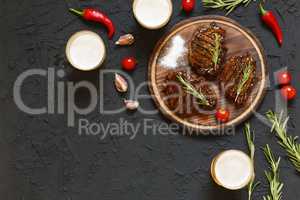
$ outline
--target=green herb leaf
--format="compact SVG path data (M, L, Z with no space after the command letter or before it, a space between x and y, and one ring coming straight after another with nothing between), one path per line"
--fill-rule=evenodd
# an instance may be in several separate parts
M263 197L264 200L280 200L282 199L282 195L283 183L282 184L279 178L279 165L281 158L279 157L276 161L273 154L268 144L267 146L263 149L266 159L270 165L270 171L265 171L265 174L268 180L269 184L270 194L266 196Z
M209 102L208 101L201 91L202 90L197 91L196 88L195 88L181 76L179 75L177 75L177 78L179 82L183 85L183 88L185 91L193 96L198 99L199 104L202 105L206 106L210 106Z
M300 172L300 145L297 141L297 137L293 137L288 135L286 130L287 126L287 121L288 123L289 118L284 119L282 113L278 115L271 111L268 111L266 115L268 119L273 125L271 131L274 132L279 140L278 143L285 149L290 160L298 172Z
M246 123L244 129L244 133L245 133L249 151L251 160L254 166L254 161L255 149L254 140L255 136L253 131L252 133L250 129L250 124L248 123ZM248 200L250 200L252 199L252 195L255 189L260 183L261 182L258 182L254 183L255 179L255 177L253 177L248 185Z
M251 62L250 60L247 65L244 69L242 73L243 73L243 74L242 78L237 86L237 92L236 96L235 101L236 102L242 91L243 91L246 84L250 77L253 67L252 63Z
M213 34L215 39L214 40L214 47L212 51L212 60L214 64L214 68L216 68L216 66L217 66L220 59L221 49L221 41L222 37L219 34L215 33Z
M202 1L204 6L205 7L217 9L222 9L227 11L226 15L230 14L231 12L239 6L242 5L247 6L253 1L251 0L204 0Z

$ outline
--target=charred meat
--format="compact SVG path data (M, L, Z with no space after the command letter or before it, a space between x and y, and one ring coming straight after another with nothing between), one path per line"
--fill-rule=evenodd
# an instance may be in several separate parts
M238 77L242 70L243 63L243 57L241 56L234 56L230 58L229 58L227 62L224 65L222 72L219 76L219 80L225 85L227 85L234 82Z
M221 69L225 54L226 50L224 46L225 30L220 27L215 23L212 23L208 26L202 26L197 29L189 43L189 51L188 55L190 64L193 70L200 75L203 75L209 78L215 78L218 74Z
M226 90L226 96L228 100L229 100L237 106L241 106L245 104L248 100L250 96L256 80L256 63L253 58L250 54L246 54L242 56L237 56L230 58L228 62L225 64L224 69L221 76L220 75L220 80L224 83Z
M207 84L204 78L196 74L192 73L188 71L180 71L178 72L173 72L168 74L166 83L164 85L163 92L165 96L164 100L168 107L174 112L180 115L189 115L197 112L201 109L210 110L216 107L217 101L217 96L215 92L210 85Z

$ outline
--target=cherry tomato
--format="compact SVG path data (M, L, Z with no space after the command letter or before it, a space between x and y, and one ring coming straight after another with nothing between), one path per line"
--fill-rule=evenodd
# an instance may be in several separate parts
M281 71L283 72L279 72L277 75L277 80L279 85L286 85L290 84L290 83L292 79L292 78L291 74L287 71Z
M195 0L182 0L182 6L183 10L189 13L190 12L194 9L195 5Z
M280 92L284 99L288 100L292 100L296 97L297 93L296 89L292 86L291 85L287 85L287 86L282 87Z
M227 109L223 108L219 108L219 110L218 108L215 114L216 119L219 121L224 123L229 121L230 115L229 111Z
M122 68L125 70L130 71L134 70L136 67L137 62L135 58L133 57L127 57L123 59L121 65L122 63Z

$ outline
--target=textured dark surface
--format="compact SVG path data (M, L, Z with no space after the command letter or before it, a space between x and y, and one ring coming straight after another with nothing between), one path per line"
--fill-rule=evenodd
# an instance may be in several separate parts
M233 148L247 150L241 126L237 128L235 136L213 137L188 137L180 135L158 135L154 130L140 131L135 139L130 140L128 136L111 136L102 140L96 136L79 136L77 128L67 128L66 116L57 114L45 115L29 115L19 111L13 100L13 85L18 75L28 69L53 67L65 70L66 76L59 81L73 81L88 80L97 85L98 72L82 73L75 71L65 62L64 49L67 40L73 32L83 29L92 29L104 37L109 52L104 69L120 69L119 61L125 55L135 55L139 61L138 69L131 74L136 84L145 81L147 77L147 60L157 40L173 25L189 17L180 12L180 0L174 1L174 12L171 21L166 28L159 31L148 31L141 28L135 21L130 10L131 0L89 0L85 1L73 0L1 0L0 13L0 62L0 106L1 110L0 121L0 199L11 200L54 200L139 199L158 200L162 199L191 200L201 199L206 200L224 199L233 200L247 199L245 190L234 192L226 191L214 185L209 175L210 160L221 150ZM251 3L249 7L236 10L230 17L252 30L261 40L267 53L270 72L270 87L259 113L263 113L275 106L275 94L278 90L274 85L273 72L287 65L294 76L293 83L299 91L300 84L296 82L300 74L299 44L300 32L300 2L296 0L274 0L268 2L267 6L276 11L285 34L284 46L279 49L273 36L261 23L256 10L256 3ZM275 138L269 134L269 129L254 116L250 121L256 132L256 145L260 147L269 143L276 154L283 157L281 165L281 177L284 184L284 199L293 200L300 200L300 177L287 160L283 151L276 143ZM137 41L131 48L116 48L112 41L106 40L106 31L97 25L83 22L68 12L68 7L84 7L95 6L100 8L111 16L117 27L117 36L130 32L136 36ZM22 95L28 105L40 106L45 105L47 98L46 78L33 77L24 83ZM138 124L145 118L152 119L155 125L166 121L160 114L152 115L144 115L139 112L131 114L124 112L113 115L102 115L96 110L85 117L92 122L101 122L105 124L112 122L118 122L120 118ZM112 85L113 76L106 76L104 82L104 99L102 103L107 107L122 107L122 102ZM268 167L259 148L256 157L256 176L262 183L255 194L253 199L261 199L267 192L267 184L262 171ZM290 132L299 135L300 129L296 124L300 123L299 112L299 97L289 105L290 125ZM214 10L204 10L199 2L192 16L208 14L225 14ZM86 92L78 93L77 104L84 106L89 102ZM140 100L144 108L155 109L151 99ZM142 92L148 94L146 87Z

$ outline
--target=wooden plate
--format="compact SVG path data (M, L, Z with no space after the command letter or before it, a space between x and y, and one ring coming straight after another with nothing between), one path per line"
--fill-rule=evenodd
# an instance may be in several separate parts
M149 63L149 69L148 74L150 82L150 91L157 106L162 113L168 118L186 127L190 130L195 130L198 132L207 134L207 132L215 134L216 131L225 130L229 127L233 127L241 123L249 117L257 108L263 99L265 94L266 86L266 79L267 75L265 54L261 44L257 38L247 29L243 27L236 22L228 18L220 16L202 16L200 17L192 18L184 21L178 24L158 42L151 56ZM178 65L175 69L170 55L169 59L165 59L169 52L173 40L177 35L184 41L185 49L187 49L187 44L196 29L200 25L209 24L214 22L226 30L225 46L228 48L226 58L236 55L241 55L249 51L256 61L257 68L256 71L257 81L253 90L250 98L246 105L240 108L235 107L225 99L224 95L220 95L218 102L218 107L224 106L230 110L231 117L230 121L224 124L221 124L217 122L214 115L215 111L200 113L202 112L196 113L191 116L185 117L178 116L170 110L166 104L164 103L162 90L163 84L166 80L166 77L169 73L182 67L188 67L187 50L181 53L179 57L175 59ZM165 60L171 62L166 64ZM219 94L223 93L219 90Z

